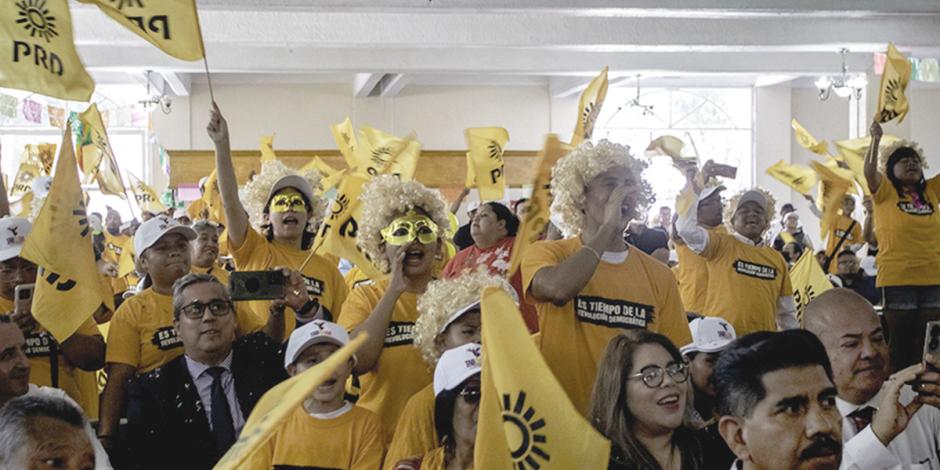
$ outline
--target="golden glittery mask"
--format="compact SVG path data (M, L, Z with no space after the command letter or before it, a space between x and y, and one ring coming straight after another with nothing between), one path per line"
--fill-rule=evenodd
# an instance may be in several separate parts
M286 189L279 192L272 197L269 207L269 211L273 213L283 213L292 211L299 212L307 212L307 205L301 193L293 189Z
M388 226L381 230L381 234L386 243L395 246L401 246L410 243L416 239L423 244L429 244L435 242L438 238L439 227L432 219L427 216L418 214L411 210L404 216L395 219Z

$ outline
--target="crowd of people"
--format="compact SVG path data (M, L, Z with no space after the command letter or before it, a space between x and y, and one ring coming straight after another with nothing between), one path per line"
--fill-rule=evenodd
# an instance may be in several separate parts
M925 179L923 152L910 141L879 148L880 126L874 125L865 170L868 187L863 225L855 220L856 198L847 194L818 254L790 204L784 204L777 219L773 195L755 187L723 199L722 172L714 163L684 167L686 204L658 208L653 227L643 222L656 201L642 174L647 165L626 147L603 140L578 146L557 161L551 175L551 220L538 242L521 248L516 244L529 201L472 203L467 226L452 223L467 191L449 208L437 190L389 175L374 176L361 190L356 246L382 277L374 279L335 253L311 253L327 207L317 174L299 174L275 160L240 189L232 159L228 124L215 104L206 130L214 144L219 208L198 200L189 210L144 215L142 222L123 223L117 211L91 217L99 273L114 295L116 310L101 308L64 341L57 341L33 318L29 302L17 301L18 287L37 282L38 268L19 254L32 228L29 220L10 216L4 190L0 192L0 306L8 313L0 316L0 469L211 469L238 439L256 404L269 389L322 363L359 335L367 336L351 358L335 369L242 465L245 469L472 470L482 389L481 293L496 287L516 300L522 317L541 356L574 407L612 445L608 469L940 469L940 351L940 346L924 344L930 322L940 319L940 179ZM834 287L810 300L799 319L788 269L808 252L815 255ZM271 271L284 278L281 298L235 301L228 285L232 272ZM513 251L522 249L520 269L512 270Z

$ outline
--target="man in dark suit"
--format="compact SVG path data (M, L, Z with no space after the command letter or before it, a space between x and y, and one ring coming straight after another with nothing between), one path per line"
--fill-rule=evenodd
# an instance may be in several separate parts
M132 467L138 469L209 470L235 441L252 409L263 394L286 377L283 367L283 351L281 346L260 332L236 338L234 308L227 288L211 275L188 274L174 283L173 307L174 325L183 344L184 355L149 373L138 377L130 386L127 414L127 431Z

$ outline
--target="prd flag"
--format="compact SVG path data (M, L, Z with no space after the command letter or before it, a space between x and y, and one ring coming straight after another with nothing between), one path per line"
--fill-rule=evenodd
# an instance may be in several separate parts
M123 278L135 272L136 269L135 264L136 253L134 247L134 237L129 237L122 245L118 260L118 278Z
M527 203L526 211L517 233L512 250L509 269L506 274L510 277L519 269L525 249L539 239L549 220L551 199L549 183L551 176L551 170L554 165L565 153L556 135L548 135L543 149L539 152L536 177L533 183L533 191Z
M577 122L570 144L576 146L585 140L590 140L592 136L595 124L606 96L608 85L608 67L605 67L590 83L581 95L579 100Z
M799 259L789 271L792 286L794 290L793 294L797 309L797 319L802 324L803 315L806 306L810 301L833 287L831 283L819 264L812 250L805 250Z
M159 196L154 189L130 172L127 172L129 182L136 202L140 210L156 214L164 212L167 210L166 206L161 202Z
M340 151L344 158L349 168L355 170L359 165L357 150L358 144L350 118L347 117L342 123L331 126L331 131ZM363 168L361 171L365 171Z
M40 166L35 162L27 159L21 162L13 183L10 187L9 196L14 197L22 195L31 192L32 184L33 180L40 176L41 172Z
M480 199L484 201L504 199L506 180L503 156L505 146L509 139L509 134L506 129L499 127L486 127L484 128L469 128L465 130L465 137L469 150L467 154L468 160L468 173L472 171L479 193Z
M103 304L114 311L113 297L103 288L95 261L91 230L88 221L71 140L71 130L67 128L64 135L54 176L49 193L22 249L21 256L35 263L39 267L31 313L60 343L66 340Z
M791 127L793 128L797 142L803 147L816 154L824 156L828 154L828 147L825 141L819 143L795 118L791 120Z
M421 144L416 140L413 133L403 139L370 127L365 126L360 129L360 144L357 150L357 159L359 163L359 170L363 171L371 177L385 173L396 175L401 181L409 181L413 180L421 150Z
M856 181L860 184L866 197L871 194L864 173L864 164L865 156L871 143L871 137L864 137L855 139L836 141L834 142L842 161L846 164L852 172ZM895 136L884 135L881 140L882 145L889 145L898 140Z
M81 134L78 143L86 185L96 179L102 193L125 198L124 184L100 114L96 104L92 105L78 116L81 124Z
M767 169L766 173L791 188L804 195L810 195L817 182L817 174L810 168L800 165L789 164L782 160Z
M603 470L609 466L610 443L584 419L571 402L543 359L524 324L518 309L508 294L498 287L487 287L482 294L482 335L483 353L481 397L475 446L475 467L490 470L515 470L519 469L564 470L578 469Z
M277 158L277 156L273 149L273 144L274 136L273 134L269 136L263 136L260 140L260 150L261 154L260 161L262 163L269 161L275 161Z
M29 162L39 166L43 174L48 175L52 175L52 167L54 163L57 148L57 144L53 143L41 143L36 145L28 144L25 147L21 158L21 162Z
M204 58L204 47L196 7L195 0L79 0L79 2L96 5L104 13L136 34L171 56L186 61L194 61Z
M350 173L343 178L338 187L336 197L331 201L328 212L318 231L316 243L313 251L318 254L327 253L349 260L357 266L372 280L379 280L385 277L372 263L359 248L356 243L356 237L358 233L358 222L361 218L361 208L359 200L364 184L368 182L368 178L364 175Z
M842 174L838 173L818 162L814 161L811 164L812 168L819 176L820 184L816 202L819 209L822 213L820 229L821 233L828 233L830 228L833 227L838 217L838 212L841 207L842 200L852 185L851 177L847 178Z
M889 43L885 67L881 79L878 104L874 118L880 123L885 123L897 118L899 123L903 121L909 110L909 103L905 93L912 74L912 66L910 61L896 49L893 43Z
M95 88L95 83L85 69L76 51L72 30L72 22L67 0L5 0L0 9L0 87L27 90L40 94L71 101L89 101Z
M314 188L320 194L327 192L335 187L347 172L347 168L341 171L337 171L318 156L314 156L313 159L301 168L301 172L316 170L321 176L320 188Z
M233 470L250 468L243 465L257 449L270 439L291 414L295 412L318 386L329 379L339 366L350 360L353 355L361 346L368 335L360 333L345 346L331 354L327 359L311 368L275 386L262 396L248 418L237 441L227 452L215 466L213 470Z

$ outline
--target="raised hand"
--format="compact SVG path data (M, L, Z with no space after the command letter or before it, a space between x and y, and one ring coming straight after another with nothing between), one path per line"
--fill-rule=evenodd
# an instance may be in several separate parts
M209 136L215 144L226 143L229 141L229 134L227 122L223 116L216 102L213 102L210 111L210 119L206 129Z

